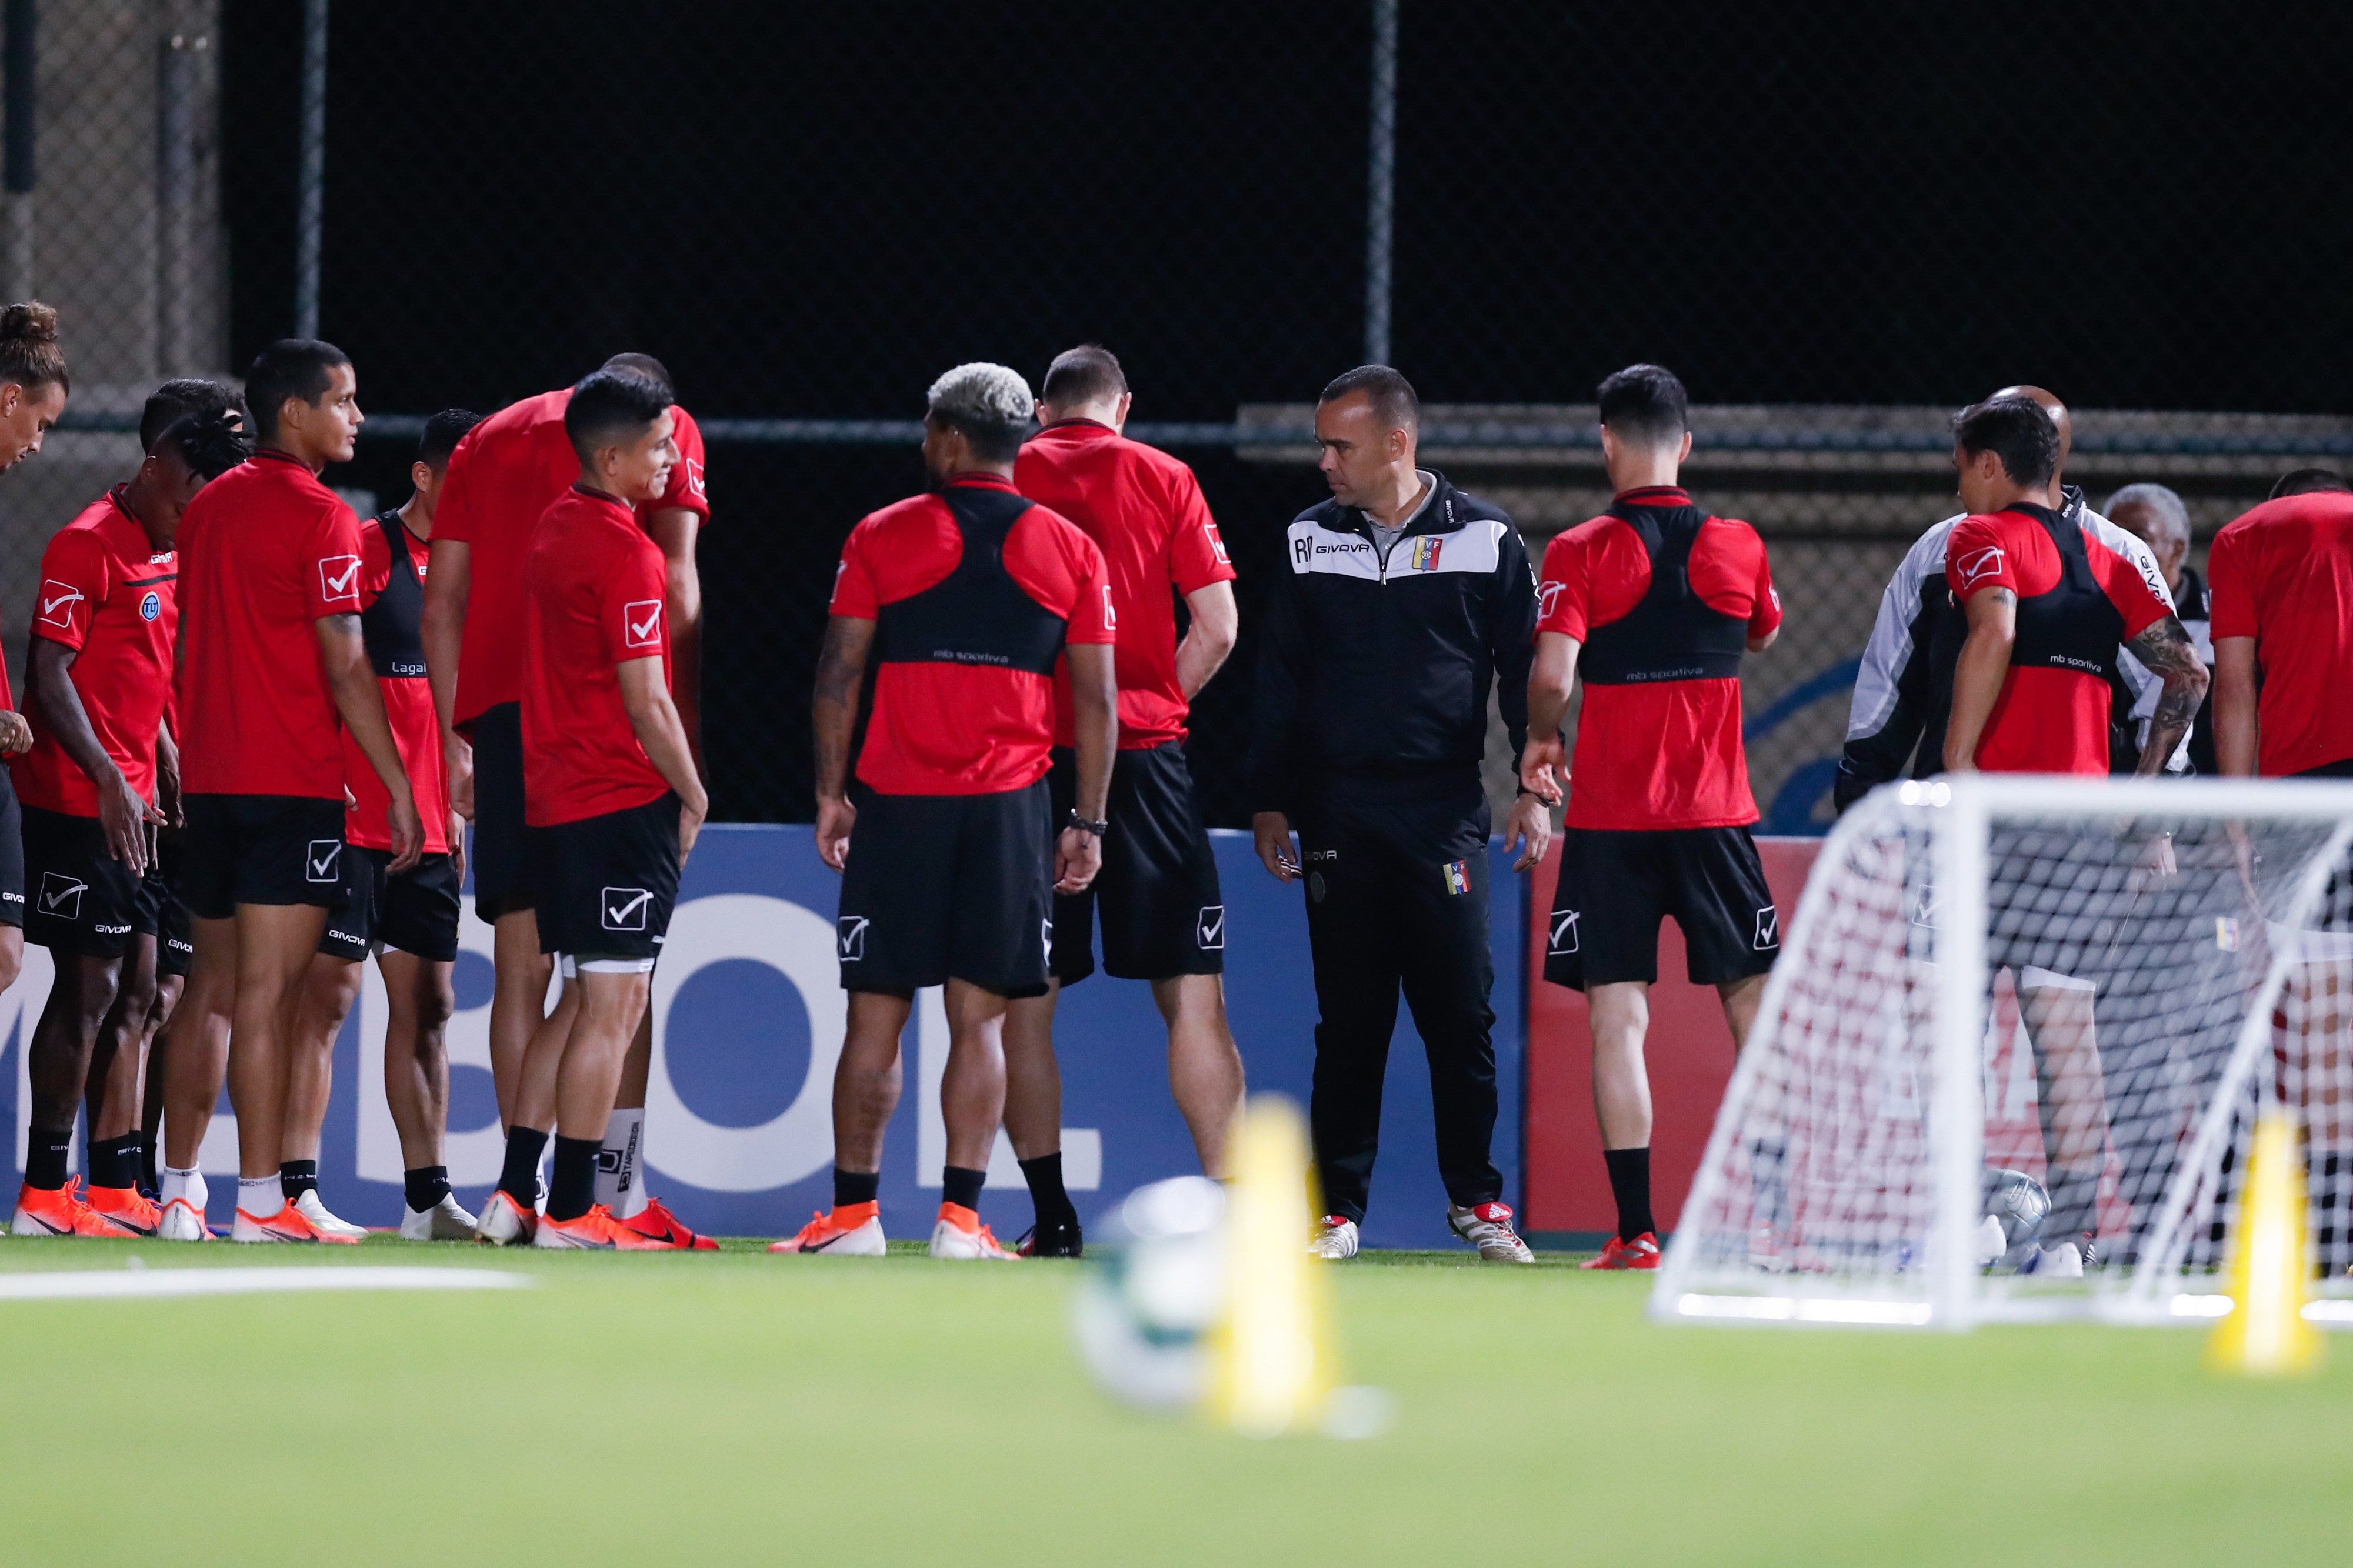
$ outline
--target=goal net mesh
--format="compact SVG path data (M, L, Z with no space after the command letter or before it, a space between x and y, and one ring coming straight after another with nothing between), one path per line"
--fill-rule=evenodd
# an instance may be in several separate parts
M2258 1104L2282 1103L2305 1129L2316 1275L2341 1285L2353 1248L2353 786L1979 778L1884 787L1842 818L1817 862L1663 1264L1654 1308L1662 1316L1894 1324L2092 1314L2164 1319L2211 1300Z

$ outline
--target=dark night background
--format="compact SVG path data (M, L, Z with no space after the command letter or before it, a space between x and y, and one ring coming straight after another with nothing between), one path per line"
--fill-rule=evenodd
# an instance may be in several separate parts
M459 4L336 6L331 34L322 333L353 353L373 412L485 409L573 379L622 347L659 354L699 416L912 418L929 378L962 359L998 358L1036 377L1056 349L1093 338L1121 353L1145 418L1226 420L1240 403L1303 400L1361 353L1368 18L1364 5L1087 5ZM1399 58L1394 357L1431 401L1579 402L1608 369L1643 357L1677 366L1700 402L1955 403L2019 378L2059 387L2076 405L2326 412L2348 403L2340 351L2349 331L2346 14L2191 5L1456 5L1406 0ZM794 819L808 813L806 689L835 552L854 520L921 482L912 450L727 444L712 451L707 709L718 816ZM223 66L235 361L290 326L300 7L291 0L227 0ZM1245 646L1198 708L1197 771L1214 787L1243 742L1251 578L1287 518L1323 492L1314 474L1189 449L1244 574ZM406 454L378 440L340 480L394 491Z

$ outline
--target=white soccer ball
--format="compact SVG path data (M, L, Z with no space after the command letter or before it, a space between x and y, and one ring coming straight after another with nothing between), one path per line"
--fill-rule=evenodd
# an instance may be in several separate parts
M2051 1199L2044 1185L2025 1173L2010 1168L1987 1171L1985 1212L1989 1220L2000 1223L2004 1240L1999 1260L2015 1270L2028 1258L2050 1212Z
M1223 1223L1226 1195L1220 1184L1201 1177L1183 1177L1149 1184L1131 1194L1089 1243L1086 1267L1073 1302L1073 1329L1082 1360L1102 1387L1120 1400L1146 1408L1166 1409L1191 1405L1199 1398L1208 1381L1206 1337L1225 1305L1226 1270Z

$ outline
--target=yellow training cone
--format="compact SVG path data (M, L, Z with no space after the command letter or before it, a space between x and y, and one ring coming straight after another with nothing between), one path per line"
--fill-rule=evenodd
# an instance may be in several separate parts
M2319 1332L2303 1315L2311 1271L2306 1214L2306 1190L2292 1121L2284 1112L2270 1111L2259 1117L2254 1131L2230 1262L2231 1311L2215 1329L2208 1347L2208 1364L2215 1370L2257 1375L2304 1373L2317 1366L2321 1352Z
M1211 1336L1212 1370L1207 1408L1212 1418L1246 1436L1267 1437L1317 1429L1324 1417L1335 1380L1326 1284L1307 1251L1311 1225L1308 1138L1297 1109L1279 1097L1261 1096L1246 1106L1232 1143L1226 1226L1229 1289L1224 1316Z

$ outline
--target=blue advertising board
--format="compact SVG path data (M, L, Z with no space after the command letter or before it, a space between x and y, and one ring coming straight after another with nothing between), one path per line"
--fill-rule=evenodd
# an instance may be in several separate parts
M648 1106L647 1152L655 1190L691 1226L717 1234L786 1235L830 1202L830 1080L847 1016L834 953L838 878L819 862L807 826L717 826L706 830L689 866L653 993L654 1057ZM1165 1031L1145 984L1097 975L1066 992L1056 1027L1063 1079L1065 1175L1087 1220L1137 1185L1197 1169L1192 1143L1166 1088ZM1266 875L1243 833L1214 835L1226 901L1228 1006L1252 1089L1308 1100L1315 1016L1302 892ZM385 1227L399 1220L401 1157L381 1085L385 994L372 964L360 1001L336 1044L333 1095L322 1145L322 1195L348 1220ZM1408 1012L1401 1007L1384 1100L1382 1147L1365 1236L1369 1246L1450 1245L1434 1154L1428 1074ZM903 1039L904 1094L886 1140L881 1198L886 1232L900 1238L929 1236L945 1152L936 1089L947 1052L944 1016L936 990L923 994ZM451 1085L448 1163L463 1199L480 1200L496 1182L502 1147L489 1073L490 929L471 916L469 900L450 1034ZM1497 1068L1503 1100L1494 1151L1514 1200L1519 1193L1525 927L1522 884L1500 848L1490 848L1487 885L1494 935ZM0 1002L0 1095L14 1129L15 1169L24 1166L26 1098L24 1043L42 1006L51 973L45 951L28 947L23 976ZM1028 1226L1030 1207L1009 1147L1000 1133L983 1215L1005 1237ZM227 1220L236 1167L235 1127L225 1098L203 1147L216 1225Z

